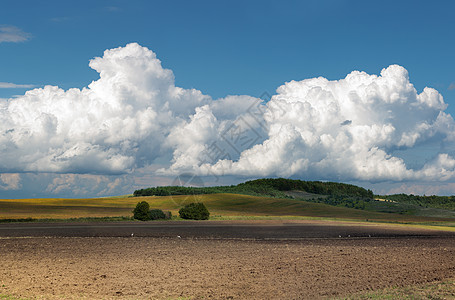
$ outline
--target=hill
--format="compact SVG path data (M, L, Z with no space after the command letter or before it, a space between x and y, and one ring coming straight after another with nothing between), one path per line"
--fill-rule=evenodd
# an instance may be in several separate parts
M265 179L259 179L245 182L237 185L225 186L203 187L193 187L173 186L153 187L134 191L133 196L151 196L188 195L210 194L219 193L231 193L251 195L286 198L285 191L297 190L319 195L339 195L357 197L373 198L373 192L357 186L348 184L332 182L311 181L307 181L278 178L276 179L269 178Z
M384 199L392 202L405 203L421 207L428 208L434 208L448 210L455 210L455 196L436 196L434 195L430 196L426 196L399 194L394 194L396 195L391 195L379 196Z
M208 187L188 187L176 186L154 187L135 191L133 196L164 196L216 194L223 193L238 194L285 199L291 198L308 202L331 205L330 206L349 208L373 212L432 217L455 218L455 197L422 196L404 195L405 194L386 196L374 196L372 191L354 185L334 182L307 181L278 178L274 179L270 178L248 181L237 185ZM377 199L386 200L384 201L378 201Z

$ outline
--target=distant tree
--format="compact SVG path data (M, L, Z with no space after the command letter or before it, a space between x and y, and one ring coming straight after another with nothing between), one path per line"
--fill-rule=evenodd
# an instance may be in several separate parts
M133 211L133 217L138 220L145 221L150 220L150 208L149 204L145 201L141 201L143 202L138 202L136 206Z
M185 219L202 220L206 220L208 219L210 214L208 210L203 203L190 203L184 207L179 210L179 214L181 218Z

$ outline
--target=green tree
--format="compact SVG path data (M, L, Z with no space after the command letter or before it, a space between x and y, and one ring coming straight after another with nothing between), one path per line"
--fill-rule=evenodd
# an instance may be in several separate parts
M206 220L208 219L210 214L208 210L203 203L190 203L184 207L179 210L179 214L181 218L185 219L202 220Z
M134 219L139 219L137 220L145 221L150 220L150 205L145 201L141 201L143 202L138 202L136 206L133 211L133 215Z

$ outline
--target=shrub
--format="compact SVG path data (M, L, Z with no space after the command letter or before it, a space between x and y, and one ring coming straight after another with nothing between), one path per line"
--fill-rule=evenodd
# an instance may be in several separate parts
M150 208L149 204L145 201L142 201L137 204L133 211L133 215L134 219L139 219L137 220L145 221L150 220L150 213L149 215Z
M164 211L165 217L165 219L172 219L172 212L170 211Z
M152 220L165 219L166 217L165 213L160 209L153 209L149 211L149 219Z
M179 214L181 218L185 219L202 220L206 220L208 219L210 214L209 212L203 203L190 203L184 207L179 210Z

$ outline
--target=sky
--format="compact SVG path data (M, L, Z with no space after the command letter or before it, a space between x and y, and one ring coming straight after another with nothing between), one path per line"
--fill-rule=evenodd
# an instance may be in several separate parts
M455 194L455 53L453 1L197 1L40 1L2 0L0 12L0 198L57 197L92 197L129 194L140 188L169 184L218 185L233 184L256 178L273 177L353 183L372 190L378 194L403 193L449 195Z

